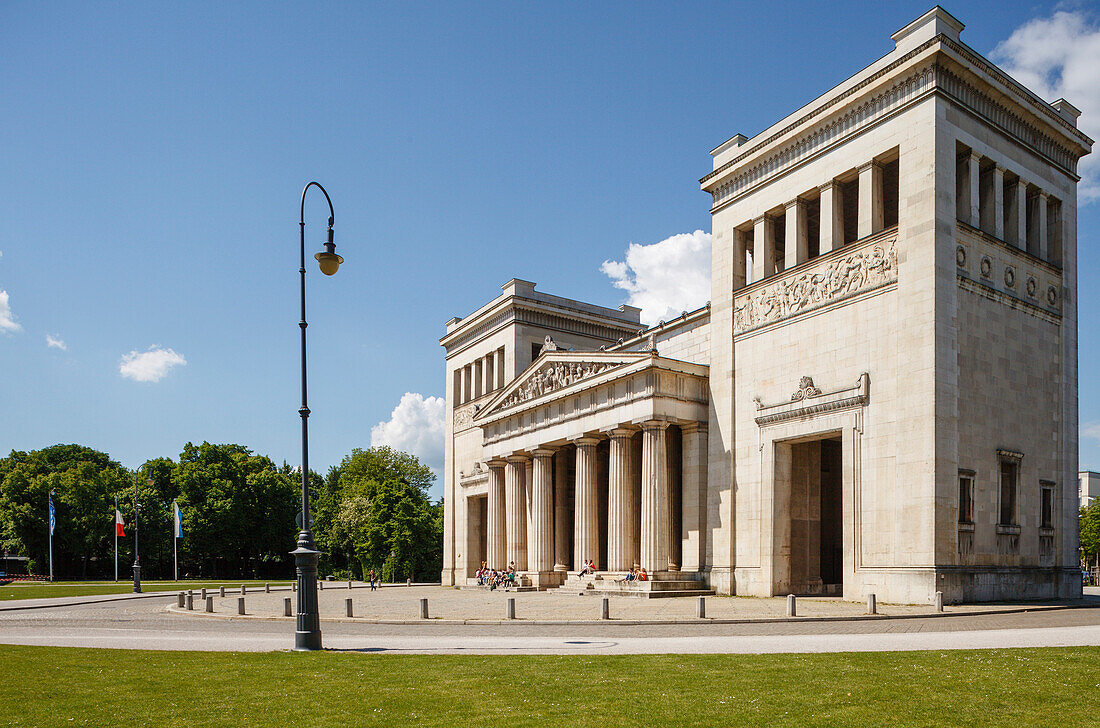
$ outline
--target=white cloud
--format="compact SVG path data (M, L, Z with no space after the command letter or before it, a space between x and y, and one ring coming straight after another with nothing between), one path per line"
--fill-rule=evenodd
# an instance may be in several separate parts
M22 330L22 326L16 321L9 304L9 294L4 290L0 290L0 331L7 333L14 333Z
M172 367L186 365L186 358L169 348L163 348L155 345L148 350L140 353L135 349L121 358L119 370L122 376L139 382L156 382L162 379Z
M1080 436L1083 438L1087 438L1095 440L1100 444L1100 421L1093 421L1082 425L1080 429Z
M623 261L604 261L600 270L612 279L613 285L629 293L627 304L642 308L641 321L650 326L662 320L670 320L683 312L699 308L710 299L711 235L701 230L690 233L681 233L649 245L630 244Z
M47 334L45 335L47 346L50 348L56 348L67 352L67 346L61 338Z
M371 447L386 445L416 456L426 465L438 472L442 470L444 456L445 418L445 399L433 395L425 398L422 394L406 392L393 410L390 419L379 423L371 429Z
M1064 98L1082 111L1078 124L1080 129L1093 139L1100 139L1100 26L1094 18L1081 11L1058 11L1049 17L1032 19L1018 28L992 51L991 58L1018 81L1048 102ZM1082 201L1100 199L1100 156L1094 153L1082 159L1078 170L1082 177L1078 193Z

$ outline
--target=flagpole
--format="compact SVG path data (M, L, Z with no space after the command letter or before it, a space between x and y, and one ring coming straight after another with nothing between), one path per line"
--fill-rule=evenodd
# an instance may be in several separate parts
M48 525L49 531L49 579L51 583L53 580L52 539L54 527L54 509L52 499L53 492L51 489L49 496L49 521Z
M178 581L178 540L179 526L177 521L178 517L178 507L174 500L173 505L173 549L174 571L174 581Z
M114 535L114 579L116 583L118 580L118 528L117 524L118 518L118 512L117 493L114 498L115 512L113 515Z

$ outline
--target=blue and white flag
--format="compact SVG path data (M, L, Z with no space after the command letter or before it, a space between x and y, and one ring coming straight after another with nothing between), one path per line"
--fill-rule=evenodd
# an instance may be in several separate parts
M54 534L56 522L55 513L55 508L52 499L53 492L51 491L49 495L48 504L49 502L49 533L51 537Z
M177 538L183 538L182 519L182 514L177 502L173 502L174 520L174 536Z

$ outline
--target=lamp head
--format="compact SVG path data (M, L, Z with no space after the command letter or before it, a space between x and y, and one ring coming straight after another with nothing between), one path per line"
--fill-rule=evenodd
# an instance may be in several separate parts
M316 253L314 257L318 262L321 271L324 275L329 276L334 275L343 262L343 258L339 255L335 253L335 246L333 240L332 220L330 217L328 232L328 239L324 246L324 251Z

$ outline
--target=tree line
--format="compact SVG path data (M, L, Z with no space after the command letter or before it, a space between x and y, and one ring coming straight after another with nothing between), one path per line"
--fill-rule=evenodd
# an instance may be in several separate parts
M129 579L133 560L135 502L138 508L139 550L143 579L171 578L173 573L173 502L180 506L184 536L177 541L179 575L200 578L291 578L298 527L296 521L300 508L300 473L285 463L281 466L239 444L186 443L177 460L165 457L149 460L131 471L105 453L80 445L56 445L32 452L13 451L0 461L0 545L6 554L27 557L30 574L47 574L49 557L49 496L54 493L53 571L56 579L110 579L114 577L115 502L126 524L126 537L118 539L119 578ZM324 476L309 472L314 537L322 553L320 574L359 579L371 569L394 580L436 581L442 566L442 504L429 502L428 492L436 476L414 456L385 447L354 450Z

